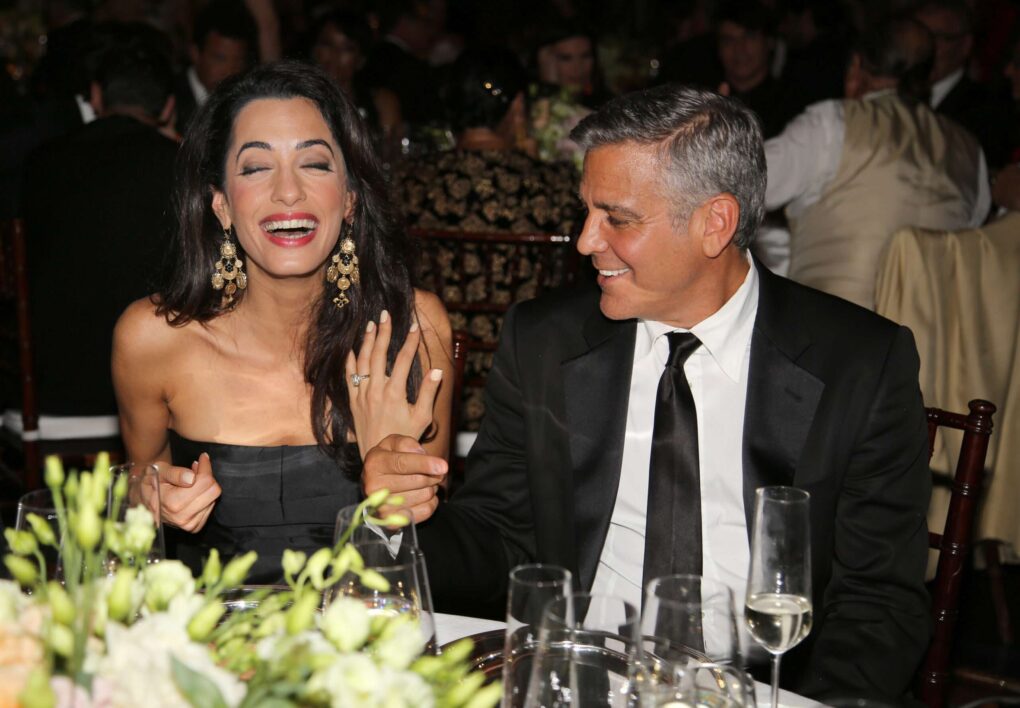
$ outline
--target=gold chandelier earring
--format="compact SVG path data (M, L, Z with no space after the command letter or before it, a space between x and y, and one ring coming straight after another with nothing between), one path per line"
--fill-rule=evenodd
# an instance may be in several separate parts
M339 247L339 251L332 256L331 263L327 269L326 278L328 282L336 284L337 292L332 301L337 309L341 309L351 301L347 292L353 285L357 285L360 281L359 260L355 253L355 244L353 238L353 222L348 222L346 234L342 236Z
M237 249L231 238L231 228L223 228L224 240L220 247L220 258L215 264L215 270L211 277L211 282L213 289L218 291L223 290L222 307L228 307L233 304L235 292L246 289L247 281L246 274L243 269L244 263L237 255Z

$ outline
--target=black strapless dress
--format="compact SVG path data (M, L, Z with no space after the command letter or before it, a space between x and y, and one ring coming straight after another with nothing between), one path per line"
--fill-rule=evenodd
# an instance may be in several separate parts
M283 575L280 564L283 551L288 548L309 553L331 544L336 514L340 508L361 501L360 468L357 475L345 471L315 445L260 447L190 441L170 430L171 457L174 465L188 467L205 451L210 455L214 475L223 492L203 529L194 534L170 527L165 527L168 558L178 558L198 574L210 549L217 548L223 560L253 550L258 553L258 559L245 582L252 584L283 583Z

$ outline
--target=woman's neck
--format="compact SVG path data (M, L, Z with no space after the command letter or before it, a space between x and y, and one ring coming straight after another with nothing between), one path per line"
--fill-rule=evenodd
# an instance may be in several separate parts
M510 146L507 140L500 134L489 128L466 128L459 136L457 142L457 148L463 150L494 150L501 151L508 150Z
M280 356L303 355L306 334L314 312L317 298L325 297L319 278L273 279L257 273L249 275L248 287L236 313L238 319L263 350L276 350Z

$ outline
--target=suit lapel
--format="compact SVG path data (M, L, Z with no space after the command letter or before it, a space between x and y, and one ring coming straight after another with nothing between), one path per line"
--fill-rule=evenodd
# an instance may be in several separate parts
M615 503L622 462L636 325L635 321L613 322L596 310L585 323L583 331L589 350L561 364L565 398L573 483L574 531L578 544L577 552L580 587L590 589Z
M810 339L798 325L798 320L785 313L796 313L797 309L787 299L782 280L760 265L759 303L752 339L744 422L743 453L744 499L748 533L752 527L755 490L760 486L792 484L799 460L814 419L815 412L824 390L824 383L797 363L803 353L811 347Z

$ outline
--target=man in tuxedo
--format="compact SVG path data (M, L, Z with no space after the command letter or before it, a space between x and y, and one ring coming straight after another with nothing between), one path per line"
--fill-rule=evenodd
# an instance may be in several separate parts
M618 97L580 123L571 137L587 150L580 193L589 210L577 249L594 260L599 288L554 294L517 305L506 317L486 392L486 416L469 458L465 484L418 530L438 608L469 614L498 603L506 591L508 570L520 563L538 561L569 567L579 588L619 594L640 603L642 585L653 575L689 571L727 583L743 598L749 555L748 534L756 487L789 484L810 492L814 626L811 636L784 659L784 685L814 697L873 697L893 702L905 691L929 638L927 598L923 583L927 544L926 513L930 489L924 412L918 385L918 358L910 332L862 308L776 276L754 261L746 251L762 219L766 169L760 128L752 113L737 101L693 88L670 85ZM365 491L385 487L402 492L420 520L435 507L434 488L446 467L407 438L391 436L368 454L365 463Z

